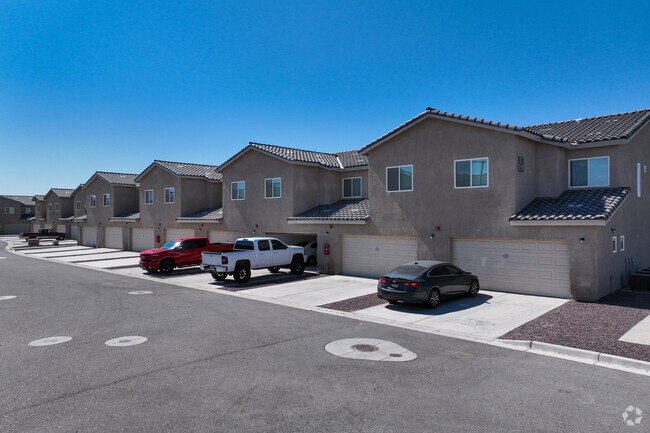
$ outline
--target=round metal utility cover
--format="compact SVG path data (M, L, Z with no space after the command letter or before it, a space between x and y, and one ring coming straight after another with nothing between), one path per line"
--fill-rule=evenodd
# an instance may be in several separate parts
M109 346L117 347L130 346L141 344L147 341L147 337L137 336L125 336L106 341L105 344Z
M406 349L395 343L383 340L364 338L351 338L330 342L325 346L325 350L334 355L345 358L376 361L410 361L416 359L417 355L413 352Z
M64 343L71 340L72 338L73 337L63 336L55 336L53 337L49 337L33 341L28 344L31 346L44 346L53 345L57 344Z

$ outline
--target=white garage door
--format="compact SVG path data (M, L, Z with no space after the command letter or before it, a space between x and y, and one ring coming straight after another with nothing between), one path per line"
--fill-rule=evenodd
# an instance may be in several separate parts
M388 272L400 264L417 259L417 243L416 238L390 237L355 236L344 235L342 241L342 274L377 278Z
M56 231L61 233L65 233L67 232L66 228L67 228L66 224L57 224L56 229Z
M513 292L566 298L570 296L569 263L568 243L563 241L522 241L475 239L452 239L452 262L462 268L478 275L481 289Z
M104 230L104 246L108 248L123 249L123 229L120 227L106 227Z
M155 248L155 244L154 229L140 228L133 228L131 231L131 243L133 251L142 251Z
M97 227L83 227L82 230L82 245L89 246L95 246L97 242Z
M32 228L32 232L34 232L34 233L39 231L41 227L41 225L39 224L33 224Z
M194 229L166 229L165 232L166 238L165 242L169 242L173 239L195 237L195 233Z
M79 227L75 225L74 224L71 228L71 239L78 240L79 240Z
M234 243L236 239L248 236L246 233L240 232L220 231L216 231L212 230L208 232L209 242L212 243Z
M53 228L53 225L51 224L44 223L46 224L43 224L42 228L45 229L49 229Z

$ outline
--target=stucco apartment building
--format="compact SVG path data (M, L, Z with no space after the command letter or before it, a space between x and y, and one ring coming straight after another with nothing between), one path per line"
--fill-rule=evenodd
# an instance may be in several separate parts
M64 232L69 233L70 223L74 215L72 199L72 193L76 190L61 188L51 188L44 196L36 195L32 198L35 203L35 213L34 217L30 219L32 231L37 231L42 228L50 228L60 232Z
M0 195L0 234L17 234L23 232L27 232L31 229L31 225L29 219L34 217L35 208L35 204L32 196L6 195Z

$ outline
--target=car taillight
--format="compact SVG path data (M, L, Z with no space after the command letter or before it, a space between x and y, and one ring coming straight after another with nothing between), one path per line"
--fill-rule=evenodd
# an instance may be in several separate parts
M407 282L403 284L406 287L419 288L421 284L422 283L416 282Z
M382 278L381 277L378 281L378 284L386 284L386 281Z
M223 265L227 265L228 263L228 258L226 256L222 256L221 259L221 261Z

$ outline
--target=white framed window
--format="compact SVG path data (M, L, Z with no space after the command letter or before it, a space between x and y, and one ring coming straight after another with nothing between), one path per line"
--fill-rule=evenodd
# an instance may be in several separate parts
M621 235L623 236L620 236L620 250L621 252L625 250L625 236Z
M110 193L107 193L103 194L103 206L106 207L110 206Z
M15 212L15 208L13 207L5 207L5 211L4 213L8 215L13 215Z
M356 177L352 178L343 178L343 198L360 198L362 195L362 177Z
M76 201L75 206L77 211L81 210L81 201Z
M276 198L281 198L281 178L270 178L265 180L265 198L269 199Z
M48 211L52 211L52 203L48 203Z
M40 212L41 210L41 206L42 205L38 204L36 206L36 212Z
M386 167L386 191L388 192L413 191L413 165L403 165L405 166Z
M165 203L168 204L174 203L175 197L175 191L174 187L164 188L165 198Z
M245 200L245 181L237 181L231 183L231 199L234 200Z
M600 157L577 159L569 160L569 187L582 187L605 186L609 186L609 156Z
M96 195L90 195L90 207L92 208L96 207Z
M55 212L59 212L60 210L60 203L56 202L58 203L55 203L54 208Z
M614 236L612 238L612 252L615 253L617 252L617 238L618 237Z
M152 189L148 189L150 190L145 190L145 204L148 205L153 204L154 202L154 190Z
M25 207L27 208L23 208L23 214L30 215L28 214L32 214L32 208L30 207Z
M489 181L488 158L484 157L485 158L480 158L457 160L454 161L455 179L455 188L468 188L489 187Z

